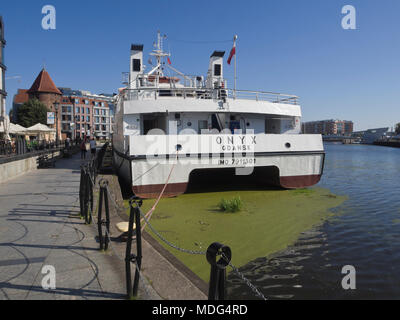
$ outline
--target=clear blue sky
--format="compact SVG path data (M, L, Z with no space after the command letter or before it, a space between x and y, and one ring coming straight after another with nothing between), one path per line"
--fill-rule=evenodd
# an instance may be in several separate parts
M232 39L235 33L239 36L237 52L238 70L238 88L288 93L300 96L304 121L336 118L354 121L356 130L393 125L400 120L400 19L400 0L345 0L312 0L208 1L176 0L130 1L120 0L108 1L2 0L0 8L5 24L5 33L7 44L5 49L6 77L21 76L21 80L11 79L5 81L8 94L7 106L10 110L13 97L18 88L29 88L44 64L57 86L88 90L94 93L115 92L121 85L121 73L129 70L129 51L131 43L143 43L145 47L146 61L158 28L171 39L165 44L171 50L173 66L188 74L206 74L209 56L214 49L226 51L225 75L233 88L233 67L226 64L232 44L228 42L212 42ZM44 31L41 26L42 7L47 4L55 5L57 15L56 30ZM357 10L357 30L342 30L342 6L352 4Z

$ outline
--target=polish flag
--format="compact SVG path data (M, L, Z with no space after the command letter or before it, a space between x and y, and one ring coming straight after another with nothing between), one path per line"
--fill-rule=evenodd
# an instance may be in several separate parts
M230 53L230 55L227 62L230 66L231 62L231 61L233 57L236 53L236 42L235 42L233 47Z

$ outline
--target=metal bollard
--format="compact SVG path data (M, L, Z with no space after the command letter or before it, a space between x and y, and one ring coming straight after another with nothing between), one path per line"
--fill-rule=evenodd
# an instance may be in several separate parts
M207 260L211 266L210 278L208 300L225 300L226 296L226 268L229 264L232 256L231 251L229 247L222 244L216 242L216 243L211 244L207 251L206 256ZM224 255L218 261L217 260L217 255Z
M141 267L142 253L141 230L141 219L140 208L142 205L142 201L136 197L132 197L129 202L130 204L130 211L128 231L128 237L127 242L125 259L126 271L126 281L127 295L128 299L130 299L137 295L138 291L139 279L139 274ZM137 251L136 255L132 253L132 247L133 227L134 221L136 224L136 247ZM137 263L137 269L135 273L134 283L132 287L131 263ZM133 206L135 203L135 207Z

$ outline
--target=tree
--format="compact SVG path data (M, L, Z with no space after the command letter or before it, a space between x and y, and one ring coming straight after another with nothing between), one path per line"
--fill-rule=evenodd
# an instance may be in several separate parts
M17 119L18 117L18 124L19 124L27 128L32 126L38 123L47 124L47 112L49 112L48 108L41 102L38 99L34 98L26 102L21 106L19 107L17 112L18 114Z
M400 133L400 123L397 123L395 128L395 132L398 136Z

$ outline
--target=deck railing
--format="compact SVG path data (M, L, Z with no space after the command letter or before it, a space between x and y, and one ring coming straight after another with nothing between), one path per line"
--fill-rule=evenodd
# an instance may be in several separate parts
M125 89L122 94L123 101L155 99L160 99L170 97L187 99L186 98L202 99L225 100L234 100L239 99L259 101L266 101L274 103L297 105L299 99L297 96L285 94L268 92L243 90L237 90L221 88L216 89L204 88L186 87L178 88L142 87L138 89Z

